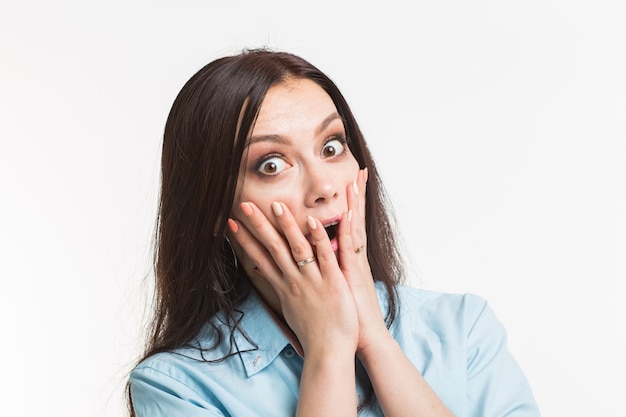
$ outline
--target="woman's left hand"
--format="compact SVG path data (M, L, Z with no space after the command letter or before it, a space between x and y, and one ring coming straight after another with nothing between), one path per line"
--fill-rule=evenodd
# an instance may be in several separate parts
M367 254L367 240L365 220L367 169L362 169L359 173L355 182L347 187L348 215L349 220L347 224L341 223L339 230L339 253L340 267L346 279L355 301L358 316L359 334L357 349L357 355L361 355L365 350L373 344L388 340L389 334L381 311Z

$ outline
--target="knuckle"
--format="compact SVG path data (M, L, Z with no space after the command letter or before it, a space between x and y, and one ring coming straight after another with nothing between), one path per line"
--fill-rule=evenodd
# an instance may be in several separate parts
M273 254L280 252L283 248L283 246L282 242L278 239L273 239L268 242L267 246L266 246L268 251Z
M318 245L325 241L328 237L325 233L324 235L318 236L314 236L314 242Z
M301 295L301 291L298 285L294 282L292 282L289 287L292 295L297 296Z
M304 245L300 244L296 244L292 246L292 254L295 256L305 254L307 249Z
M255 215L254 215L250 218L250 222L252 226L258 229L262 228L264 226L264 222L261 216Z
M334 252L330 251L322 251L318 252L317 257L319 261L324 263L329 262L336 258Z

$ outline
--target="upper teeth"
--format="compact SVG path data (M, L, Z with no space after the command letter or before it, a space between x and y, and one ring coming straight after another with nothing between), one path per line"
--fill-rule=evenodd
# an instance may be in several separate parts
M334 221L334 222L329 223L324 226L325 228L339 224L338 223L338 221Z

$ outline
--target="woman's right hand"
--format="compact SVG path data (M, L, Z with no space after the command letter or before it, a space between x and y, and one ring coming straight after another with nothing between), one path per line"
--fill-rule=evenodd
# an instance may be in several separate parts
M277 230L257 206L250 202L243 202L240 208L245 217L240 221L229 220L231 234L255 265L254 269L247 272L251 279L265 279L277 295L284 319L296 335L306 355L319 354L338 354L338 350L353 357L357 347L359 332L357 312L352 294L333 251L327 234L319 220L309 217L308 222L309 231L315 243L316 254L286 205L278 202L272 203L272 210L281 231ZM301 266L296 263L312 257L316 260ZM344 213L342 221L347 221L347 213Z

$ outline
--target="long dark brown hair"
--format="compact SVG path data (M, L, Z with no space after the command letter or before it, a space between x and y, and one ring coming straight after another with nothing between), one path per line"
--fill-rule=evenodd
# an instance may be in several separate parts
M403 278L404 270L393 230L394 222L376 166L351 110L337 87L325 74L305 60L292 54L261 49L245 51L237 55L217 59L199 70L183 87L174 101L165 126L162 154L160 199L155 236L155 268L156 284L153 311L145 351L139 362L159 352L170 351L188 344L219 310L235 324L235 310L245 296L246 278L242 268L237 268L225 237L226 225L233 203L246 140L251 132L262 102L269 88L292 77L313 80L330 96L343 120L350 149L361 167L368 167L366 207L366 224L368 239L368 256L373 276L386 286L390 306L386 319L390 325L396 313L396 294L394 288ZM128 385L127 393L131 415L135 415ZM223 337L232 336L218 334L215 347Z

